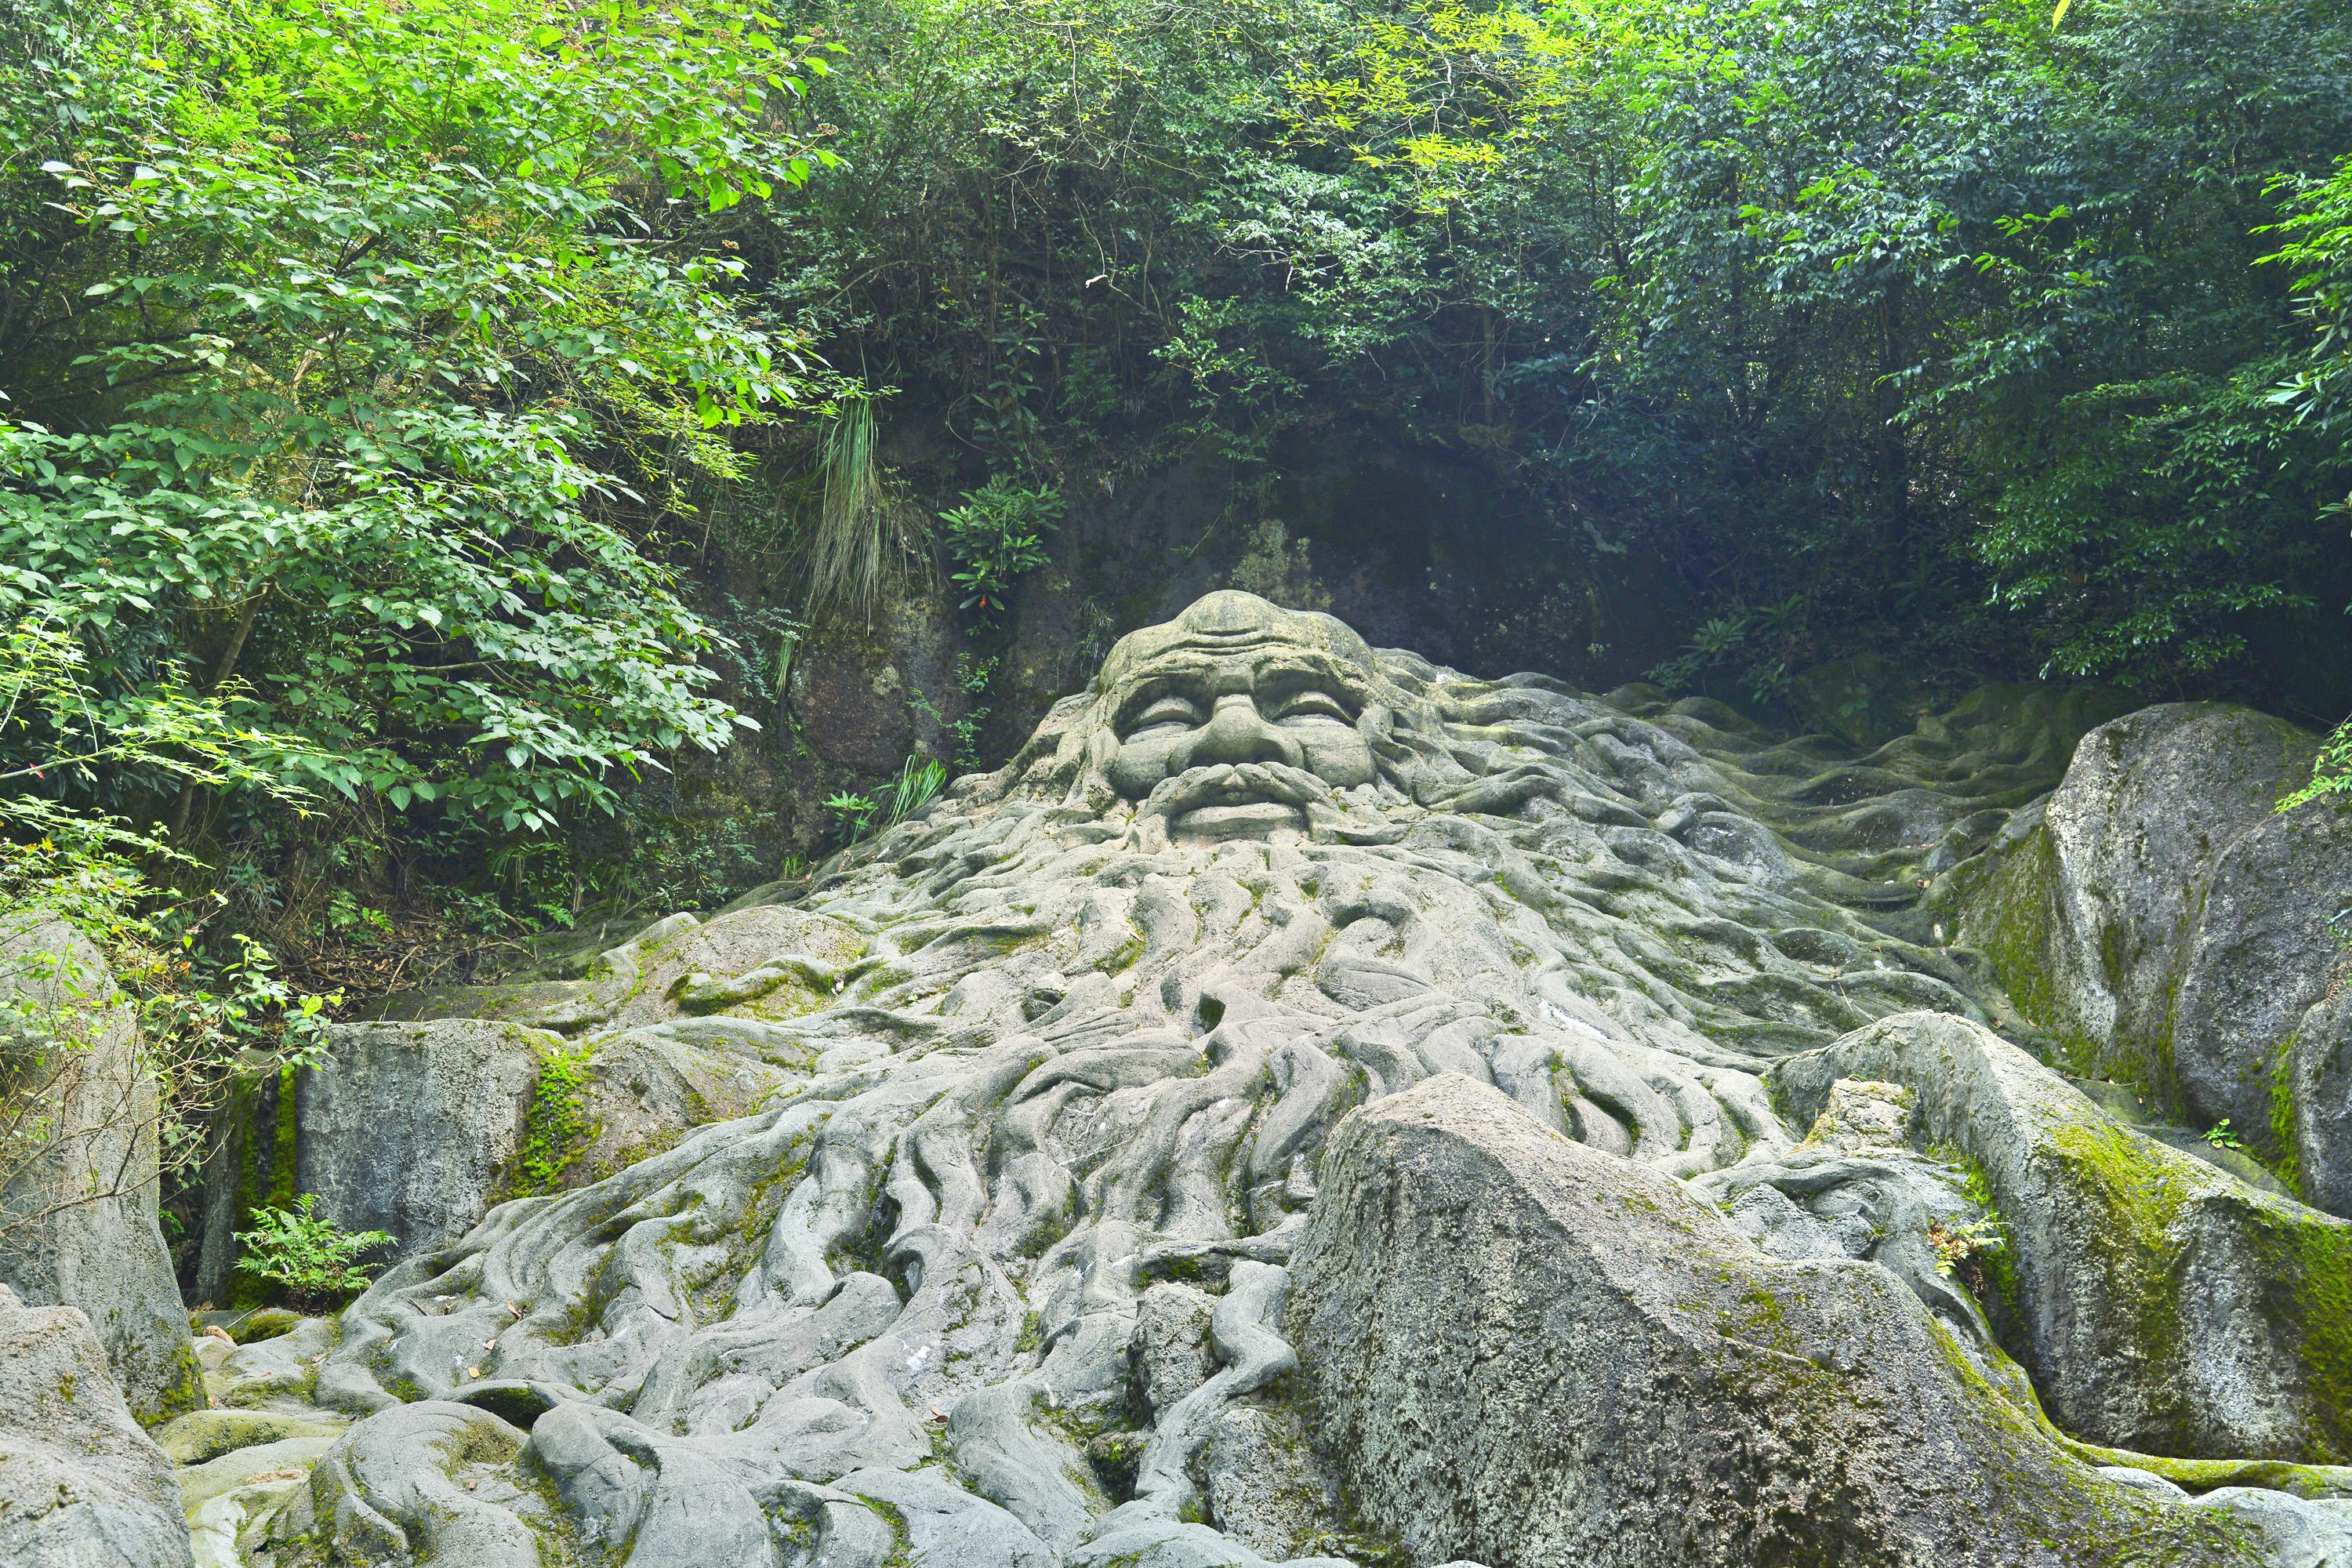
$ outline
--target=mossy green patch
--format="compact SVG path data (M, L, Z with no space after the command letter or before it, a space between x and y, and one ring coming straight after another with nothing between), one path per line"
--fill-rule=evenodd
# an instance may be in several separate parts
M593 1058L593 1050L585 1047L569 1052L558 1046L534 1042L539 1065L525 1118L524 1132L509 1175L500 1189L499 1201L562 1191L572 1169L596 1134L584 1115L582 1100Z
M263 1208L291 1209L298 1198L299 1137L297 1089L299 1068L288 1065L237 1079L230 1091L229 1114L239 1142L234 1233L253 1229L255 1214ZM236 1309L258 1307L269 1300L268 1287L255 1275L230 1272L223 1307Z
M861 1497L856 1499L884 1521L892 1532L894 1547L881 1568L912 1568L912 1544L902 1510L894 1505L868 1497Z
M1963 939L1981 951L2009 996L2027 1020L2044 1028L2053 1027L2057 1014L2056 993L2047 957L2046 939L2053 921L2057 885L2057 857L2046 827L2036 826L2018 846L1954 889L1960 906L1959 928Z
M2097 1211L2098 1222L2083 1226L2087 1262L2104 1275L2106 1297L2129 1316L2131 1342L2152 1366L2176 1365L2186 1352L2172 1265L2172 1227L2191 1194L2190 1177L2173 1163L2188 1157L2171 1155L2117 1124L2103 1121L2072 1121L2051 1130L2048 1147L2067 1167L2066 1185Z
M1958 939L1981 952L2021 1019L2050 1036L2057 1060L2077 1074L2125 1080L2154 1103L2178 1107L2178 1085L2171 1061L2168 1024L2162 1038L2105 1042L2084 1034L2064 1015L2049 941L2059 921L2059 869L2056 851L2046 826L2036 826L2014 847L1955 882L1951 894ZM2124 962L2119 927L2101 932L2099 960L2113 986L2119 984Z
M2293 1032L2281 1044L2272 1064L2270 1080L2270 1106L2267 1146L2260 1152L2266 1163L2292 1191L2301 1194L2297 1129L2299 1118L2294 1097L2292 1065L2298 1036Z
M2274 1316L2274 1327L2299 1347L2307 1411L2307 1459L2336 1465L2352 1461L2352 1225L2295 1205L2273 1201L2258 1203L2248 1216L2265 1278L2276 1283L2265 1309Z
M2049 1421L2022 1371L1993 1348L1996 1376L1988 1376L1941 1321L1930 1319L1927 1326L1987 1438L1984 1474L2020 1515L2040 1521L2041 1544L2076 1561L2109 1568L2215 1568L2226 1563L2259 1563L2264 1556L2242 1522L2215 1510L2182 1510L2151 1502L2094 1474L2088 1466L2126 1465L2162 1474L2194 1491L2229 1484L2277 1486L2306 1495L2314 1473L2289 1475L2302 1468L2236 1461L2173 1460L2087 1445L2069 1436Z
M297 1069L288 1065L278 1069L266 1199L269 1206L285 1207L295 1202L299 1148L299 1123L296 1100Z
M2023 1345L2029 1321L2016 1273L2013 1248L2015 1229L2000 1213L1989 1173L1975 1157L1955 1148L1938 1152L1961 1172L1965 1194L1992 1226L2000 1244L1984 1248L1975 1255L1982 1265L1984 1283L1988 1288L1979 1297L1997 1338L2013 1354ZM1982 1294L1989 1294L1992 1300L1982 1300Z
M133 1411L142 1426L152 1427L187 1412L205 1408L208 1402L200 1364L190 1344L184 1340L174 1348L168 1377L149 1405Z

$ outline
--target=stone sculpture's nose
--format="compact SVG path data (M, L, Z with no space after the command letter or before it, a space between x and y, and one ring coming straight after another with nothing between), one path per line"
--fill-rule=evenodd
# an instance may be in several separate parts
M1209 722L1192 738L1186 756L1179 760L1179 768L1257 762L1278 762L1293 766L1303 766L1303 753L1295 741L1279 728L1264 721L1248 693L1233 693L1218 698Z

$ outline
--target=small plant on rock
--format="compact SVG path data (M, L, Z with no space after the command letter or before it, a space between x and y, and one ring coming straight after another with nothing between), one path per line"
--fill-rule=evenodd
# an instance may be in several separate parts
M888 825L894 825L923 810L939 795L948 781L946 767L935 759L910 756L905 760L890 797L887 816Z
M871 796L844 788L835 792L824 802L824 808L835 816L837 825L847 842L853 845L864 839L878 805Z
M380 1230L348 1232L315 1213L316 1194L303 1194L292 1209L264 1208L254 1211L255 1229L234 1236L241 1250L235 1268L278 1284L292 1302L308 1308L334 1306L369 1285L371 1276L358 1264L367 1253L394 1242L394 1236Z
M964 715L947 726L955 737L957 766L968 771L976 771L983 765L980 736L992 709L975 700L987 693L1001 662L996 657L975 661L970 654L958 654L956 661L957 679L968 699Z
M1943 1278L1958 1277L1973 1293L1982 1299L1988 1283L1988 1262L2006 1249L2006 1239L1998 1220L1985 1219L1958 1224L1938 1221L1929 1224L1927 1237L1937 1255L1937 1271Z

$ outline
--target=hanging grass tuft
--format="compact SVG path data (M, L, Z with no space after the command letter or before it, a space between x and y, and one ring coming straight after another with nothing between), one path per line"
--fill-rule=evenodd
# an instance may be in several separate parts
M874 399L864 395L843 398L837 413L827 422L817 451L817 475L822 489L815 520L806 540L810 612L842 608L870 618L885 582L901 558L915 555L919 547L918 513L899 501L879 465Z

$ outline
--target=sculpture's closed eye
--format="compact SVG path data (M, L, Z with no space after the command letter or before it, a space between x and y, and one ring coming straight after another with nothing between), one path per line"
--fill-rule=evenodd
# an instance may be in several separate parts
M1293 693L1267 705L1270 710L1268 716L1284 724L1306 724L1322 722L1351 723L1351 718L1338 700L1319 690L1308 689Z
M1195 728L1203 721L1203 714L1198 705L1181 696L1162 696L1150 703L1127 727L1124 738L1132 739L1150 731Z

